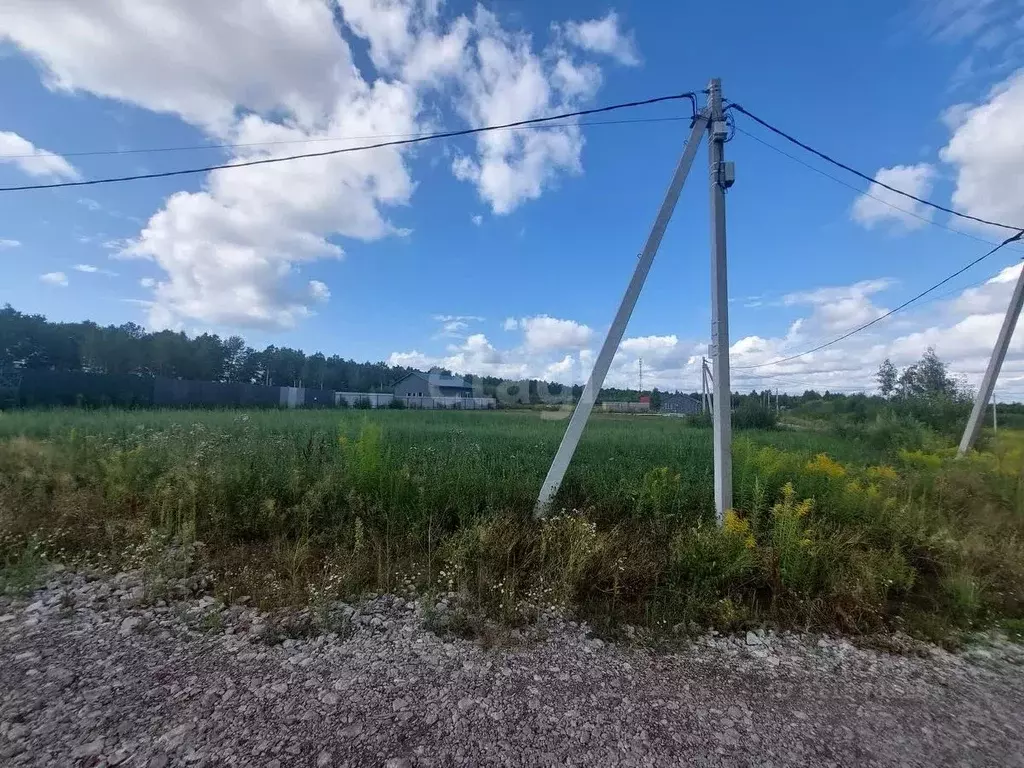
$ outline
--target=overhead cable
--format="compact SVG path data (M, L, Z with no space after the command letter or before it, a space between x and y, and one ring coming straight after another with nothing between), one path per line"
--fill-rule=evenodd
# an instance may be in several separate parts
M758 136L737 126L736 131L768 148L816 173L894 210L928 224L979 242L995 246L996 242L953 227L908 209L893 204L883 198L862 190L858 187L805 161L794 155L764 140Z
M843 334L838 337L800 353L779 359L758 364L745 366L737 366L733 370L747 370L785 363L824 349L846 339L887 318L904 309L989 257L1010 243L1021 241L1024 236L1024 228L1015 235L1011 236L984 254L902 304L878 317Z
M136 148L130 149L111 149L68 152L52 152L64 158L94 156L109 156L143 154L152 154L193 151L241 149L286 145L296 145L348 141L363 141L434 136L429 132L364 135L360 136L330 136L260 142L208 144ZM551 123L540 126L516 126L499 129L512 130L528 130L537 128L584 127L611 125L689 121L690 116L669 116L665 117L558 123ZM0 154L0 160L26 159L40 156L39 152L33 153L9 154Z
M439 139L447 139L527 126L539 125L555 121L684 99L690 100L693 106L697 101L694 93L682 93L590 109L523 120L502 124L435 133L359 146L277 157L266 158L168 171L125 176L6 187L0 187L0 192L7 192L87 186L205 173L215 171L286 162L302 159L334 156L348 153L389 147L411 145Z
M880 186L892 192L938 210L961 218L979 223L1014 231L1024 229L1021 225L1012 225L988 220L949 208L899 189L878 180L810 146L752 113L737 103L731 103L727 108L740 112L779 136L826 161L873 184Z

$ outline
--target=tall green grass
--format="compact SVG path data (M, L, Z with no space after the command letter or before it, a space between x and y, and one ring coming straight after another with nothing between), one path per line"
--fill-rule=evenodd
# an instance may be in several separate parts
M861 630L889 627L968 627L1021 615L1024 585L1022 455L1009 441L988 454L957 463L949 452L901 452L876 439L803 430L746 430L734 446L735 511L721 530L714 524L710 432L671 418L599 416L589 426L556 501L556 518L539 524L529 514L565 425L534 412L321 411L54 411L6 413L0 416L0 530L5 536L4 562L16 562L18 548L43 539L65 554L98 553L113 560L152 539L201 542L226 591L242 591L266 602L303 600L329 589L342 593L393 587L404 580L461 590L483 609L512 620L548 601L568 605L597 621L740 626L759 621Z

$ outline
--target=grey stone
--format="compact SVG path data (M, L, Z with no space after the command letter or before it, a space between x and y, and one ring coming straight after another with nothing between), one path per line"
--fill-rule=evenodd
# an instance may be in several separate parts
M127 636L134 632L143 620L137 616L129 616L122 621L120 627L119 634L123 637Z

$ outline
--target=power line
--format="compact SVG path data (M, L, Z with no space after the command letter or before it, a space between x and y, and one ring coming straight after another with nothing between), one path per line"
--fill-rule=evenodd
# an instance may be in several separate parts
M984 224L1010 230L1019 230L1024 229L1018 225L1011 225L992 221L961 212L938 204L896 188L878 180L812 147L753 114L737 103L731 103L728 109L735 109L779 136L826 161L873 184L880 186L890 191L946 213L962 218Z
M213 144L127 149L116 149L67 152L52 152L62 157L110 156L140 154L152 154L191 151L236 149L284 145L297 145L329 142L429 137L435 135L428 132L415 133L325 137L261 142ZM668 117L558 123L536 126L495 127L494 130L530 130L538 128L555 128L576 126L583 127L630 124L689 121L689 116L671 116ZM23 154L0 154L0 160L9 160L39 157L40 152Z
M267 158L169 171L85 180L5 187L0 187L0 192L26 191L30 190L88 186L205 173L214 171L286 162L301 159L324 157L374 149L415 144L433 140L453 138L500 130L536 125L573 118L677 100L689 99L695 107L697 97L692 92L658 97L585 110L517 121L503 124L435 133L409 138L380 142L373 144L271 158Z
M980 280L963 286L958 286L931 298L924 302L918 307L940 300L958 292L963 292L980 286L990 281L999 275L1002 269ZM778 354L785 354L799 346L796 344L791 344L779 351ZM788 373L774 374L775 375L791 376L796 375L804 375L799 372ZM770 378L770 375L758 374L753 374L760 378ZM734 367L733 370L745 370L747 367ZM767 365L770 363L764 363L763 365ZM851 331L856 329L847 329Z
M800 353L777 360L748 366L737 366L735 370L747 370L784 363L813 353L833 345L897 313L935 290L995 253L1005 246L1013 242L1020 241L1024 235L1024 228L1015 235L1011 236L984 254L902 304L880 316L831 340Z
M978 236L952 227L896 205L867 191L863 191L855 185L850 183L815 166L745 130L739 126L735 126L736 131L822 176L831 180L859 194L872 199L892 209L931 225L976 241L990 245L996 245L996 242Z

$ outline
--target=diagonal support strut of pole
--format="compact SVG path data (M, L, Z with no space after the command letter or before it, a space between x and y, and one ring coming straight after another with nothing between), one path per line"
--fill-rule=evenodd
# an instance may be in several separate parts
M627 325L661 242L708 123L707 115L701 114L695 118L690 135L654 224L639 258L632 277L601 349L581 397L574 410L565 433L550 467L539 495L534 511L535 517L545 517L549 513L551 504L560 487L566 471L576 449Z

